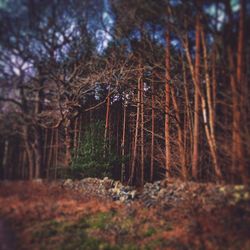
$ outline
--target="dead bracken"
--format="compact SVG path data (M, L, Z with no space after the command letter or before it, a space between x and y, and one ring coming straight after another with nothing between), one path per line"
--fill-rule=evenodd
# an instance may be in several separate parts
M0 203L5 205L0 207L0 215L6 218L17 236L16 243L20 249L94 249L198 249L202 247L206 249L240 249L248 249L250 245L249 235L250 223L250 207L249 188L244 186L226 185L202 184L191 182L185 182L168 183L164 182L146 183L143 189L138 190L132 187L124 186L120 183L107 178L102 179L92 178L87 178L78 181L68 180L52 182L0 182ZM134 190L137 194L132 197ZM223 239L223 246L220 244Z

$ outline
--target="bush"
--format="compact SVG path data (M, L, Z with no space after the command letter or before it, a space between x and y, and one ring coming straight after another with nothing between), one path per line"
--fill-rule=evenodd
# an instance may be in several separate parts
M85 131L85 132L78 148L78 155L73 158L71 165L72 174L74 178L93 177L97 177L102 178L106 176L110 177L112 168L117 159L116 155L109 149L107 151L107 145L105 145L104 137L104 133L105 127L103 122L97 122L90 125Z

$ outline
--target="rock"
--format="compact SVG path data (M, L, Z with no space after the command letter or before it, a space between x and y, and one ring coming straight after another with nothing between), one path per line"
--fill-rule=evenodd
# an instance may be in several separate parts
M118 199L122 202L125 202L127 200L127 196L122 196Z
M43 179L39 178L35 179L33 179L32 182L35 183L39 183L39 184L43 183Z
M148 189L152 188L153 184L151 183L145 183L144 188L144 189Z
M160 189L160 191L158 192L158 196L156 197L160 198L164 198L166 194L167 191L166 188L164 188Z
M117 195L113 195L112 197L113 201L116 201L120 199L121 198Z
M164 179L160 181L161 183L161 187L166 188L168 184L168 181L165 179Z
M112 187L107 189L107 191L109 195L112 199L117 201L124 202L128 203L128 202L133 200L137 197L137 193L135 189L132 188L134 187L128 186L123 185L120 181L113 181L112 183Z
M137 191L136 190L132 190L130 193L130 196L133 201L135 199L137 195Z
M71 179L66 179L63 184L64 187L72 187L73 185L73 180Z
M114 181L113 180L108 178L109 177L104 177L104 178L101 182L101 183L107 191L109 189L113 186L113 184Z

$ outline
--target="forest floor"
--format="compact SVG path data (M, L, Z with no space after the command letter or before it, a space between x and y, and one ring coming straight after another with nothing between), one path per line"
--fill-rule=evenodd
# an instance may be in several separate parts
M140 249L184 249L241 249L250 250L250 189L243 186L223 186L212 184L185 183L179 182L168 184L161 182L145 185L143 190L138 190L131 195L131 199L121 198L122 190L117 191L118 187L124 189L121 185L112 183L108 180L89 179L76 182L69 180L62 182L0 182L0 248L7 250L23 249L70 250L82 249L86 250L111 249L135 250Z

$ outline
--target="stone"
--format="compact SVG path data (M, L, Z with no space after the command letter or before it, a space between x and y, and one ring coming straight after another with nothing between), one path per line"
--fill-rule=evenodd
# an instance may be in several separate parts
M133 201L136 197L137 193L137 191L136 190L132 190L130 193L130 196Z
M158 198L164 198L165 194L166 196L166 191L168 191L164 188L160 189L160 191L158 193Z
M73 180L71 179L66 179L63 184L65 186L66 186L73 183Z
M39 178L35 178L37 179L33 179L32 182L35 183L39 183L39 184L43 183L43 179Z

